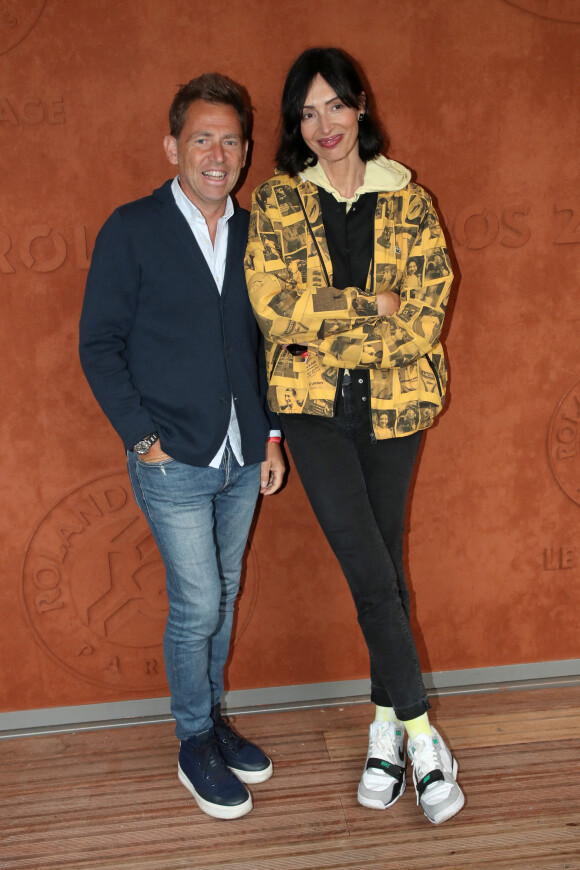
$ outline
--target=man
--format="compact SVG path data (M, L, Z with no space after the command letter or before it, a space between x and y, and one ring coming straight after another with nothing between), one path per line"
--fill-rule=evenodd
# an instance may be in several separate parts
M87 283L80 330L80 354L84 372L98 401L125 445L133 491L155 537L165 565L169 612L164 639L165 664L180 747L178 777L207 814L220 818L236 818L252 810L252 796L244 783L258 783L272 776L272 761L258 748L234 732L220 713L220 698L244 550L258 494L271 495L281 486L284 470L277 419L266 410L263 352L246 290L243 268L249 213L235 208L229 195L238 180L247 155L250 119L240 88L224 76L207 73L180 88L170 108L170 134L164 140L166 155L179 174L148 197L120 207L106 222L97 239Z
M285 404L279 409L282 411L288 413L299 413L301 408L302 403L299 402L297 398L297 391L293 388L286 388L284 392L284 400Z

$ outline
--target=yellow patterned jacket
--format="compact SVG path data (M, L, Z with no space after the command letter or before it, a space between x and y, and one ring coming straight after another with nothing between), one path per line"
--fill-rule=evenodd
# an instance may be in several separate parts
M439 220L428 193L411 181L401 190L378 193L374 225L374 252L365 289L351 287L341 290L332 287L332 266L326 241L317 187L313 183L280 171L254 191L245 266L250 299L266 343L269 408L278 413L305 413L327 417L334 415L339 369L370 369L372 427L377 439L399 437L429 427L443 406L447 377L444 355L439 338L453 276ZM375 294L389 290L401 295L399 312L389 317L378 317ZM301 343L308 344L308 357L293 356L285 347Z

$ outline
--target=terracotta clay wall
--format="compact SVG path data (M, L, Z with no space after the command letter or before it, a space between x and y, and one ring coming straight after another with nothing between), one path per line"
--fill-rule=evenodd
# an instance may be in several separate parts
M165 695L161 642L165 605L162 564L129 492L121 444L98 408L82 376L77 357L77 325L90 253L98 228L116 205L148 193L172 174L162 151L167 109L177 85L208 69L218 69L249 86L255 107L255 144L249 174L238 200L248 206L251 188L271 173L281 83L292 59L308 45L336 44L362 59L392 140L391 156L415 169L417 179L435 193L454 248L457 275L446 338L451 371L450 402L424 444L409 517L408 563L423 666L429 671L565 659L578 657L580 517L578 282L579 225L577 63L580 35L580 9L576 0L321 0L317 3L203 0L0 0L0 151L2 162L0 229L2 432L2 484L0 618L1 711ZM344 581L313 517L294 472L284 492L262 505L249 552L228 680L232 689L366 677L366 656Z

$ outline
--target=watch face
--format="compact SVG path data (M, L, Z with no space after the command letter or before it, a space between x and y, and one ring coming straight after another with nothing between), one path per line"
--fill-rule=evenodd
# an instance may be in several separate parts
M133 450L137 453L142 455L147 453L150 449L153 444L158 440L158 434L154 434L140 441L134 446Z

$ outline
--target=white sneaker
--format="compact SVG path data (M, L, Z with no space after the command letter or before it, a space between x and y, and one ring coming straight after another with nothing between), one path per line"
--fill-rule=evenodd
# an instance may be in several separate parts
M395 803L405 790L405 771L406 759L404 749L404 735L403 726L393 722L381 722L375 721L370 724L369 735L369 744L366 764L358 788L358 802L365 807L383 810Z
M436 730L432 727L433 737L422 733L412 742L408 743L408 753L413 766L413 778L418 802L427 818L434 824L439 824L449 819L461 810L465 801L463 793L455 780L459 766Z

